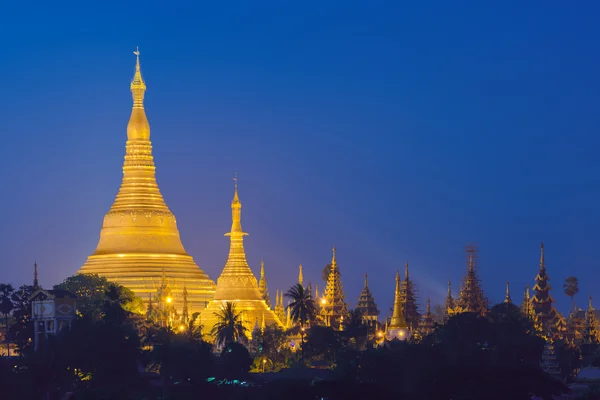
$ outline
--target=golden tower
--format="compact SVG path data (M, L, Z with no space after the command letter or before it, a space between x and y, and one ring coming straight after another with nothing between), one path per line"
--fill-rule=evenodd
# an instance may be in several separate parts
M231 231L224 235L230 237L230 246L228 258L221 274L217 281L215 296L206 309L202 312L201 317L205 332L210 333L214 325L218 322L215 313L220 311L225 302L231 302L235 304L236 312L241 313L243 322L248 330L246 334L250 335L253 328L251 324L264 316L266 325L274 324L281 327L282 323L278 317L269 307L260 292L257 280L247 262L243 244L243 237L248 234L242 231L241 221L241 210L242 206L238 195L237 178L234 178L234 196L231 204L232 214L232 222Z
M150 129L143 103L146 86L142 78L139 59L139 51L135 51L136 59L135 73L130 87L133 98L133 106L127 129L126 151L123 166L123 179L114 203L104 218L99 240L96 250L86 261L79 273L99 274L132 290L145 301L156 293L161 284L163 273L174 291L174 296L168 300L179 310L183 308L182 287L186 287L188 300L192 310L201 310L212 300L215 290L215 284L205 272L201 270L184 248L181 241L175 217L168 208L158 187L155 176L155 169L150 138ZM168 299L156 299L160 302Z
M407 340L409 337L409 328L404 318L402 310L401 287L401 281L399 272L396 273L396 284L393 311L389 326L386 329L386 338L390 341L394 339L403 340Z

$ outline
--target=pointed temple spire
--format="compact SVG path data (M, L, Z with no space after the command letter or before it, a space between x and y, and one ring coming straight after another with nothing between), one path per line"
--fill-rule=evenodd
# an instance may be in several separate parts
M392 317L386 332L386 338L391 341L395 339L402 340L408 340L409 332L408 326L403 316L401 300L401 280L399 271L397 271L396 278L396 284Z
M318 301L319 295L318 283L317 285L316 283L315 288L315 295L314 300L317 301Z
M421 322L421 315L418 310L418 305L417 305L415 285L409 277L409 265L407 260L405 267L405 277L401 284L401 302L403 315L406 322L411 330L417 330Z
M504 303L512 303L512 302L510 294L509 282L507 280L506 285L506 291L505 296Z
M600 339L600 329L598 321L595 314L595 310L592 304L592 296L590 296L588 306L585 312L584 323L582 335L582 343L589 344L594 344L599 343Z
M188 293L186 284L184 281L183 294L183 302L182 319L182 323L187 324L189 321L188 299Z
M455 314L455 310L456 306L451 290L451 283L452 282L448 281L448 286L447 295L445 303L445 307L444 314L445 319Z
M303 267L301 263L299 266L298 282L302 287L303 285Z
M544 246L543 242L540 243L540 260L539 271L535 278L535 284L533 288L534 293L531 299L531 303L533 312L541 330L544 333L550 332L554 335L560 335L566 328L566 323L563 318L554 306L554 300L551 294L551 286L549 283L550 279L547 272L545 261Z
M378 317L380 313L371 291L368 285L368 277L365 273L364 283L364 287L361 292L355 309L356 310L360 311L363 323L368 327L370 333L375 333L378 326Z
M434 323L433 316L431 310L430 298L428 296L426 304L426 311L423 316L421 324L419 328L420 333L423 337L433 332L434 328Z
M271 308L271 304L270 297L268 290L266 277L265 275L264 260L261 260L260 280L259 281L259 291L262 297L265 301L268 307Z
M468 266L467 273L464 279L462 288L458 302L461 312L473 312L484 316L487 312L488 302L484 295L482 287L475 266L475 258L476 248L473 246L468 246L466 250L468 257Z
M332 249L332 256L331 267L326 286L321 303L321 309L320 316L325 325L333 327L335 329L339 329L342 319L347 313L347 308L345 302L345 296L343 291L339 267L337 266L336 251L335 246Z
M125 154L122 168L123 174L120 188L110 209L105 215L96 250L87 260L79 272L89 274L97 274L132 290L136 295L146 299L155 289L146 282L160 279L162 270L166 265L166 273L169 278L179 279L184 276L188 282L190 299L193 304L204 305L214 297L215 284L187 253L181 241L175 217L167 206L156 180L156 168L152 152L150 127L144 106L146 84L142 76L139 49L134 52L136 57L134 74L130 86L133 103L127 127L127 140L125 146ZM183 301L179 297L174 304L175 308L181 310Z
M243 238L248 235L242 229L241 218L242 206L238 190L238 179L236 174L234 178L234 193L231 203L232 223L230 232L224 235L230 239L229 255L217 283L214 299L202 313L202 320L208 331L218 322L215 313L220 312L223 302L232 302L236 305L236 309L243 314L248 314L245 319L251 324L253 320L257 320L264 314L268 325L274 324L281 327L283 322L268 306L265 299L265 292L261 293L257 280L248 264L244 248ZM246 328L251 330L251 325ZM264 282L266 290L266 278Z
M34 262L34 271L33 286L33 290L35 290L39 288L38 271L38 269L37 262Z

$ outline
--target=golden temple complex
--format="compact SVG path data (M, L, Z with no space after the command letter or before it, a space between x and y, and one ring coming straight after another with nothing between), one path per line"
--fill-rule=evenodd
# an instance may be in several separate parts
M189 312L203 309L213 298L215 291L215 284L186 251L181 241L175 218L167 206L157 184L150 135L150 128L143 104L146 86L141 73L139 57L139 51L136 51L136 63L134 77L130 86L133 98L133 106L127 129L126 150L123 167L123 179L114 203L104 218L99 240L96 250L86 261L78 273L99 274L132 290L145 301L157 292L164 279L168 280L172 295L169 299L178 310L184 309L184 292L186 298L185 307L189 307Z
M241 220L241 211L242 205L239 199L237 181L235 177L234 194L231 204L232 214L232 223L231 230L224 236L229 236L230 240L229 254L224 268L217 282L216 291L213 299L201 314L201 323L204 327L205 332L209 333L218 321L216 313L220 312L225 302L231 302L235 304L236 312L242 314L243 323L249 336L257 321L263 321L266 326L274 324L281 327L282 323L275 313L269 307L260 292L257 280L247 262L243 244L243 237L248 234L242 231Z

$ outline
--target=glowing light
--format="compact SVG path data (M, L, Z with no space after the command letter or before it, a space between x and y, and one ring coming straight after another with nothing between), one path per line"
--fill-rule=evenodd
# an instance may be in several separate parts
M172 298L171 297L167 297L166 300L167 303L171 303L172 302Z
M179 331L184 331L185 330L185 326L184 325L180 325L179 327Z
M321 304L325 305L326 303L326 299L324 298L321 299Z

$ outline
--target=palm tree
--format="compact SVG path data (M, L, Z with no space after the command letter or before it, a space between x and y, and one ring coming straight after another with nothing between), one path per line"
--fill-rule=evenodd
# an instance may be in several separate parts
M214 326L211 333L216 339L216 343L218 346L227 345L234 342L246 342L247 340L246 334L247 328L243 326L242 321L241 323L242 314L236 312L235 304L231 302L226 302L219 312L215 312L214 315L218 318L218 322Z
M7 344L7 354L10 355L10 345L8 339L9 330L8 321L9 314L10 314L14 307L11 297L14 291L13 285L9 284L0 284L0 313L4 314L5 320L5 340Z
M302 357L304 354L304 326L307 322L315 320L316 314L316 308L310 292L304 289L304 287L300 284L296 284L289 289L285 296L293 300L286 308L290 308L290 315L292 320L298 322L300 326L302 349Z
M571 298L572 302L572 309L575 310L574 295L576 295L579 291L578 284L578 280L575 276L570 276L565 279L565 283L563 285L564 292L567 296Z

